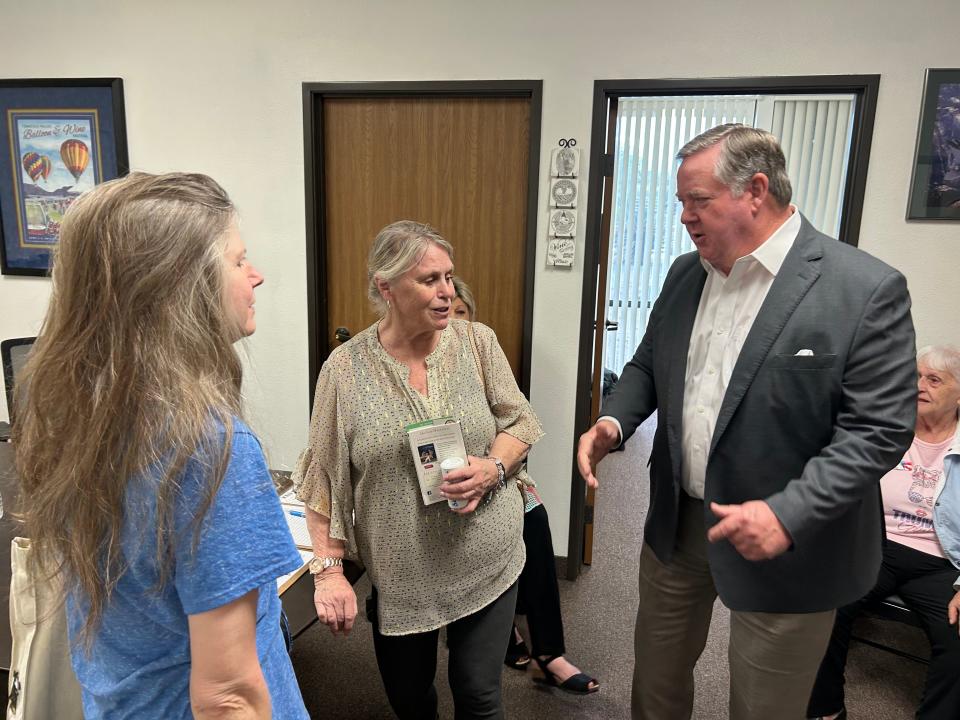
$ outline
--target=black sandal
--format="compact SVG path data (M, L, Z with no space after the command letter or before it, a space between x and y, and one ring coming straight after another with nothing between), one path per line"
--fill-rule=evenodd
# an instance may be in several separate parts
M557 679L554 673L549 670L547 666L553 661L563 656L555 655L542 660L538 657L533 657L543 674L543 679L534 678L534 682L540 682L560 689L569 693L581 695L591 694L599 691L600 686L598 681L582 672L577 673L561 683Z
M531 660L528 648L522 639L516 640L519 634L515 625L511 628L511 635L506 652L504 663L506 666L519 670L524 671Z

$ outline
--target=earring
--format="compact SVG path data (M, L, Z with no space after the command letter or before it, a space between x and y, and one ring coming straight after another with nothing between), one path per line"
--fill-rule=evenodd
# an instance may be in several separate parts
M388 311L390 310L391 306L391 304L389 300L387 300L386 303Z

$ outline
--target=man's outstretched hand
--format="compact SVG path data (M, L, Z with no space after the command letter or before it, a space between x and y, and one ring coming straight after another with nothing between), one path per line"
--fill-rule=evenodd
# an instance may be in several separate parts
M601 420L580 437L578 446L577 459L579 472L589 487L598 488L598 483L595 473L596 466L619 441L619 432L615 424L607 420Z

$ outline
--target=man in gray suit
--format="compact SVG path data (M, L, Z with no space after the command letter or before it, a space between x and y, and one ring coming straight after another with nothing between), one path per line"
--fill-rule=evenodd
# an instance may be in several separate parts
M641 556L632 717L645 720L689 719L693 701L693 668L705 645L716 594L730 610L730 718L792 720L804 717L807 701L831 632L835 609L861 597L876 583L883 530L878 480L902 458L912 439L916 407L915 340L904 276L867 254L818 233L794 207L782 149L770 133L738 125L725 125L705 132L681 149L676 194L683 207L681 218L698 251L679 257L670 269L640 345L603 408L601 419L579 440L578 464L587 483L596 487L595 464L656 410L658 421L651 457L651 502Z

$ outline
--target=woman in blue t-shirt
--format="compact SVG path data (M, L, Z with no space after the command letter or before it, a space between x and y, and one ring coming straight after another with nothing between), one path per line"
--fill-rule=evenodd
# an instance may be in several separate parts
M220 718L226 710L245 718L308 718L281 635L276 579L301 565L257 441L241 419L241 362L232 344L255 331L254 290L264 279L246 258L233 205L221 187L205 175L137 173L100 185L77 199L64 217L53 266L53 291L43 327L17 388L15 438L26 534L32 539L37 572L53 573L65 583L72 660L82 691L85 718Z

